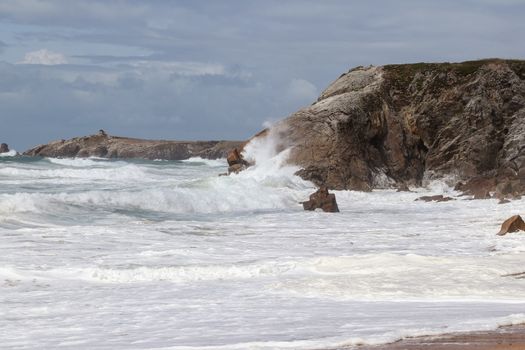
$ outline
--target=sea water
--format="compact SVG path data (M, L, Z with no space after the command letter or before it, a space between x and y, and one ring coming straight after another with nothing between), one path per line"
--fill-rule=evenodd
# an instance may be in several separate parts
M525 321L525 235L517 233L501 237L496 235L503 219L525 211L524 199L499 206L496 200L469 200L465 196L442 204L413 201L419 196L433 194L458 195L440 181L407 193L381 189L370 192L335 191L341 213L305 212L300 205L316 188L292 174L298 169L284 165L285 153L265 155L258 165L236 175L218 177L228 169L225 160L150 161L132 160L28 158L9 155L0 158L0 349L324 349L389 342L407 336L487 329Z

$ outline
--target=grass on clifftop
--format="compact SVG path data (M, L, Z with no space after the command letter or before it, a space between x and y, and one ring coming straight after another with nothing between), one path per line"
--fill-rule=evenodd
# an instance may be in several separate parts
M501 64L507 64L521 79L525 79L525 60L514 60L492 59L482 59L484 60L468 61L457 63L427 63L399 64L385 65L384 69L390 76L397 88L406 89L418 72L423 72L444 73L453 72L462 77L466 77L474 73L483 66L490 63Z

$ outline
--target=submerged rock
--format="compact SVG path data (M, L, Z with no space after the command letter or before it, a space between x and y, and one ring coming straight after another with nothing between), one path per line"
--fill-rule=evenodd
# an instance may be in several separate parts
M308 210L311 211L319 208L326 212L339 212L338 206L336 200L335 194L330 194L326 186L321 186L315 193L311 194L308 201L302 202L304 210Z
M502 223L500 231L496 234L501 236L510 233L518 231L525 231L525 223L521 217L520 215L514 215Z
M430 202L430 201L441 202L447 201L454 200L454 198L448 197L441 195L434 195L432 196L423 196L416 199L415 201L419 201Z
M10 151L10 150L7 144L5 143L1 143L0 146L0 153L6 153Z

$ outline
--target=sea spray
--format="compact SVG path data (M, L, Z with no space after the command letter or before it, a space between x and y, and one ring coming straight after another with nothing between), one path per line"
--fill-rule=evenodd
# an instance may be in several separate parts
M0 157L14 157L18 155L18 152L16 150L12 149L10 151L2 153L0 153Z

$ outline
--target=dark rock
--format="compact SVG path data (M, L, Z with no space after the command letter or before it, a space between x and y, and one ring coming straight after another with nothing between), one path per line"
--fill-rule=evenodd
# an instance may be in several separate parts
M513 190L512 185L510 181L503 181L499 183L495 186L496 197L500 198L504 198L512 194Z
M475 190L477 191L473 192L474 197L472 198L477 199L486 199L491 198L491 197L490 193L488 189L482 189L478 190Z
M5 143L1 143L0 146L0 153L6 153L10 151L8 145Z
M234 173L236 174L246 169L246 166L243 164L234 164L228 167L228 175Z
M403 183L398 186L400 187L398 187L396 192L411 192L407 184L405 183Z
M419 201L430 202L430 201L441 202L447 201L454 200L454 198L448 197L441 195L434 195L432 196L423 196L416 199L415 201Z
M463 192L464 195L472 195L476 199L491 198L490 193L494 191L494 197L501 199L509 198L512 199L525 194L525 179L520 178L517 174L512 175L506 174L489 177L476 177L469 180L465 183L461 182L456 185L455 189Z
M234 148L228 153L227 158L228 165L231 166L238 164L243 165L247 168L250 164L244 159L242 155L237 148Z
M496 188L496 193L499 198L512 198L517 199L521 197L521 196L525 194L525 178L519 178L517 177L507 178L501 181Z
M242 155L237 148L233 148L228 154L227 157L227 161L229 166L228 170L228 174L235 173L239 173L239 172L244 170L251 165L244 159Z
M33 156L54 157L89 157L91 156L113 158L132 158L153 159L180 160L192 157L199 157L211 159L225 158L230 150L241 146L244 142L236 141L180 141L146 140L112 136L101 130L98 134L66 140L55 141L45 145L41 145L24 152L25 155Z
M235 148L229 152L227 156L227 162L229 166L231 166L235 164L242 164L242 158L237 148Z
M500 199L498 203L499 204L505 204L510 203L510 200L504 199Z
M335 194L330 194L326 186L321 186L315 193L311 194L308 201L302 202L304 210L308 210L311 211L319 208L326 212L339 212L338 206L336 200Z
M380 179L386 177L394 188L405 182L420 186L424 173L434 178L452 174L465 181L478 177L491 178L520 174L525 177L525 61L492 59L460 63L388 65L379 67L358 67L341 76L329 86L312 105L300 110L272 127L272 133L282 136L282 142L293 148L288 162L303 168L297 174L307 180L336 189L368 190L385 184ZM493 188L485 187L470 193L477 198L487 198Z
M494 191L496 183L496 179L492 177L473 177L465 183L460 183L456 185L455 189L463 192L464 195L472 195L474 199L482 199L491 198L490 193L492 191Z
M501 236L510 233L518 231L525 231L525 223L521 217L520 215L514 215L502 223L501 228L497 235Z

